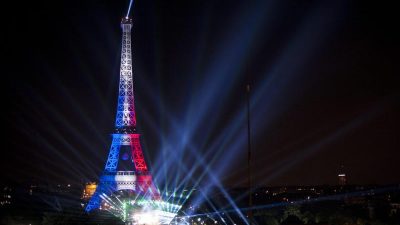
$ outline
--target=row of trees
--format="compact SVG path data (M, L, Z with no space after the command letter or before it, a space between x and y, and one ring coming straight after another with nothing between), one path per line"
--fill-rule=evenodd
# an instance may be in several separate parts
M2 212L0 216L0 225L111 225L109 224L118 225L123 225L123 222L118 218L110 214L105 213L97 214L92 214L88 215L82 211L84 210L69 209L65 210L59 211L54 211L40 212L33 210L25 210L21 211L17 210L7 210L6 212Z
M257 224L276 225L291 225L314 224L345 225L396 225L400 224L400 212L394 212L390 210L390 208L384 205L373 206L363 205L346 205L339 203L325 202L320 204L310 205L291 205L281 208L277 208L259 209L254 212L254 217Z

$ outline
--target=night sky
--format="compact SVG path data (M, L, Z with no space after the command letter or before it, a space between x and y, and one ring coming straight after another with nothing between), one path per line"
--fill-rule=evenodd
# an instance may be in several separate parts
M393 6L363 1L252 1L224 0L162 1L136 0L132 13L134 22L133 29L134 75L138 128L142 136L142 145L149 164L161 183L174 179L189 183L198 181L207 183L215 177L227 186L246 185L247 154L246 83L250 84L251 145L255 183L259 185L292 185L337 184L337 173L346 172L350 184L387 184L400 182L400 118L399 57L398 14ZM105 0L73 1L17 1L5 9L2 29L3 43L2 95L3 99L1 174L5 181L33 182L81 182L98 179L107 158L113 130L118 88L121 29L119 20L127 13L128 1ZM183 179L191 168L194 172L190 182Z

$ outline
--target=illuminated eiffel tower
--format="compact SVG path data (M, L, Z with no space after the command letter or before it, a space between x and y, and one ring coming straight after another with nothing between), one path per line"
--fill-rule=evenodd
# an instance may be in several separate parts
M95 192L87 205L85 210L88 212L98 209L107 210L120 217L129 224L137 224L132 217L147 214L147 219L154 219L156 214L157 217L163 217L156 224L167 224L171 221L179 207L162 201L158 189L156 189L144 158L140 142L140 135L136 129L136 116L134 102L134 95L132 65L131 36L132 19L127 16L122 19L121 23L122 31L122 44L120 70L119 92L115 126L115 131L112 135L112 142L108 157L103 174L101 175L99 184ZM171 210L162 210L167 205Z

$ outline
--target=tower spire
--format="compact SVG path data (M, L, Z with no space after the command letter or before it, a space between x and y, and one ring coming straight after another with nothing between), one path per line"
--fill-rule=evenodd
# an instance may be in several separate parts
M136 116L134 102L133 77L132 62L131 41L131 37L132 19L127 16L123 18L122 17L121 26L123 32L122 37L121 61L120 66L120 75L119 90L118 101L115 126L117 133L132 133L136 132Z

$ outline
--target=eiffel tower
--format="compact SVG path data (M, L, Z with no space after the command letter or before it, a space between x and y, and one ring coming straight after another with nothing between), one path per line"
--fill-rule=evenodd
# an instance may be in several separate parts
M131 36L132 19L127 16L122 19L121 23L122 31L122 43L118 103L115 124L115 130L112 136L112 142L104 171L100 177L100 181L98 187L86 206L86 212L90 212L97 209L105 209L119 213L124 216L123 221L130 221L126 212L126 202L122 203L124 199L128 199L127 203L133 205L141 203L143 207L143 202L152 203L147 208L155 209L162 213L164 217L168 217L169 222L176 215L169 212L162 212L162 206L167 205L177 210L178 206L174 206L170 204L162 202L158 189L156 189L146 163L142 150L140 142L140 135L136 129L136 117L134 101L134 95L132 65ZM132 222L127 224L137 224Z

